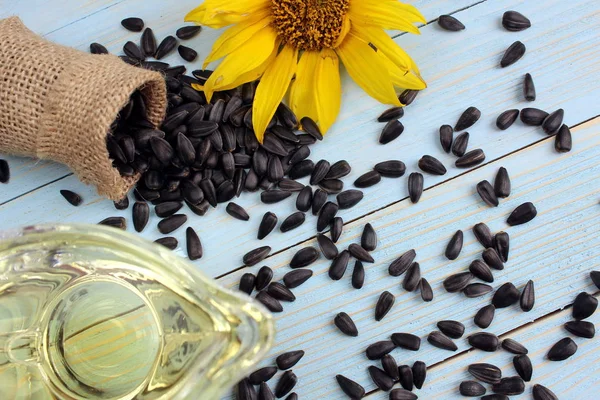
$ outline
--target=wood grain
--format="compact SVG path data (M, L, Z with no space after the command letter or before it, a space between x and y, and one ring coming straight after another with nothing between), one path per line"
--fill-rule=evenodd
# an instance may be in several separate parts
M479 257L483 249L471 232L472 225L483 221L495 232L505 229L511 236L510 258L504 270L495 272L495 288L506 282L513 282L520 290L530 278L535 281L536 303L533 311L524 314L517 306L498 310L494 322L487 331L503 334L569 304L581 290L593 291L588 271L600 268L600 241L597 235L600 218L598 200L600 167L597 161L600 154L600 118L574 130L575 148L573 153L557 156L549 139L429 190L424 200L416 205L401 202L348 225L338 245L340 250L358 241L365 223L372 223L379 235L379 247L372 253L376 264L366 264L366 287L358 291L350 287L351 265L345 277L336 283L326 275L331 262L321 259L310 267L316 275L304 285L294 290L298 301L284 305L284 312L277 315L277 338L272 357L289 350L304 349L308 354L294 369L300 380L298 394L304 398L343 399L344 395L334 383L334 376L340 373L358 381L368 390L375 389L365 368L376 363L366 360L364 351L369 344L386 339L394 332L410 332L423 338L422 349L417 353L397 349L393 353L400 363L410 364L419 359L431 365L453 356L452 352L436 349L425 342L426 335L434 329L437 321L451 319L464 322L468 334L479 330L471 321L477 310L489 303L491 295L469 300L461 294L448 294L442 287L442 281L449 275L466 270L470 262ZM402 278L391 278L386 269L394 259L412 247L416 250L422 273L432 285L435 295L434 302L427 304L422 302L418 293L407 293L401 287ZM513 184L513 193L496 208L485 206L475 191L475 184L484 179L492 179L500 165L508 168ZM529 224L509 228L504 220L516 206L527 201L534 202L539 215ZM465 231L465 246L458 260L450 262L443 255L448 240L457 228ZM335 315L343 311L352 316L359 330L359 338L348 338L338 332L332 322ZM374 319L374 308L380 293L387 290L396 296L396 304L384 320L378 323ZM289 269L288 263L298 248L292 248L265 261L275 272L275 279L280 279ZM258 266L234 273L221 279L222 284L235 288L243 272L257 272ZM465 339L456 341L460 351L469 349Z

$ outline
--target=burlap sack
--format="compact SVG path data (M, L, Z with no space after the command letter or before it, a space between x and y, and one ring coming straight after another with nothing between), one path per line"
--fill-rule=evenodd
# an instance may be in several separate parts
M164 117L166 110L166 89L164 79L159 73L148 71L128 65L113 55L92 55L52 43L38 36L25 27L17 17L0 21L0 152L53 160L68 165L84 183L95 185L99 193L113 200L121 200L140 177L123 178L112 165L106 146L106 139L110 126L135 90L139 89L146 99L149 121L158 126Z

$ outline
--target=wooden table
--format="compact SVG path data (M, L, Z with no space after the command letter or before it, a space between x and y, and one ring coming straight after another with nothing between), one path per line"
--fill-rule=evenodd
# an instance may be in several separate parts
M343 105L339 120L323 142L312 146L311 159L348 160L353 172L345 179L346 187L380 160L402 159L410 172L416 171L418 158L427 153L439 158L449 169L443 177L426 176L424 198L415 206L407 198L407 179L389 179L365 191L365 199L354 208L340 213L346 223L338 248L357 242L367 221L377 229L379 241L374 264L366 264L366 282L362 291L351 288L349 274L333 283L326 274L330 263L322 258L310 267L316 275L294 291L298 299L276 316L278 332L273 357L287 350L304 349L307 354L294 369L300 382L296 390L301 399L345 399L333 376L341 373L365 385L371 399L387 399L387 394L376 390L365 368L380 363L367 361L363 350L371 343L388 338L392 332L409 332L424 338L420 352L397 350L392 353L401 365L423 360L429 367L425 388L416 392L423 399L456 399L460 381L470 379L465 366L475 362L490 362L502 367L505 376L515 375L511 354L504 351L489 353L471 350L465 338L456 341L460 349L454 353L434 348L424 340L439 320L452 319L464 322L469 333L479 330L472 322L475 312L490 301L491 295L475 299L445 292L441 282L449 275L463 270L483 251L470 230L475 223L486 222L494 232L506 229L511 235L511 255L505 269L495 273L495 287L510 281L521 289L529 279L535 280L536 308L525 314L516 306L499 310L489 330L503 338L511 337L528 346L535 374L522 399L530 398L533 382L549 386L562 399L592 399L600 397L600 341L575 338L580 350L566 362L549 362L544 357L551 344L567 335L562 325L570 319L570 305L579 291L597 292L587 274L600 266L600 74L600 5L597 0L547 1L503 0L414 0L428 20L421 36L401 35L394 39L416 59L429 86L406 111L404 135L385 147L376 141L382 126L374 120L384 109L343 75ZM184 14L196 5L197 0L165 1L151 0L39 1L5 1L0 10L0 18L18 14L31 29L56 42L84 50L95 40L117 54L126 41L140 38L120 27L120 20L129 16L141 16L160 38L180 28ZM293 253L306 246L315 246L315 217L308 215L306 224L288 233L275 232L262 242L255 239L258 225L266 210L275 212L281 220L295 210L292 199L270 207L260 203L258 194L245 194L236 201L252 214L249 222L238 221L226 214L223 205L202 218L193 216L188 223L200 233L206 256L195 265L227 287L235 288L242 274L260 267L242 268L241 256L249 250L268 243L274 251L264 263L275 270L275 279L283 278ZM0 219L3 229L44 222L96 222L108 216L130 214L114 210L113 204L97 196L93 188L84 186L65 167L47 162L5 156L12 168L11 184L0 186ZM506 109L532 106L551 111L562 107L575 140L572 153L556 154L552 139L541 130L518 123L505 132L495 128L495 118ZM453 124L467 106L477 106L484 116L471 130L470 148L484 148L487 162L467 171L454 168L454 157L441 151L437 129L443 124ZM423 274L436 292L434 302L424 304L417 293L408 293L401 289L401 279L387 275L388 263L410 248L416 249ZM475 191L476 182L493 179L500 165L507 168L513 181L513 194L496 208L485 206ZM540 213L532 223L510 228L505 219L516 206L527 201L535 203ZM506 10L518 10L532 19L533 28L517 33L505 31L499 21ZM522 61L503 70L498 63L505 49L518 39L529 49ZM458 228L465 232L465 246L459 259L450 263L443 255L447 241ZM333 326L333 317L342 310L352 316L361 334L356 338L345 337ZM397 296L394 308L382 322L374 322L374 306L384 289ZM454 14L468 29L457 33L443 31L435 21L440 14ZM204 58L219 32L207 29L190 43ZM539 97L533 104L525 101L522 94L523 74L533 74ZM59 189L70 189L82 194L86 203L75 209L60 196ZM155 215L142 235L152 241L160 236ZM181 63L176 53L166 61ZM175 233L183 244L184 228ZM600 323L600 312L589 320ZM189 68L201 68L200 60Z

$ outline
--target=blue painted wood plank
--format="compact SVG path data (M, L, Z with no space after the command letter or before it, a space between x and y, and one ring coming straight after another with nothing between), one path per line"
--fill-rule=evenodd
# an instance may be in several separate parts
M409 107L403 121L408 129L397 141L385 146L378 145L377 137L382 125L373 121L384 108L369 99L346 79L345 99L340 121L324 141L312 147L312 159L328 158L331 162L346 158L354 168L352 174L345 179L346 187L350 188L354 179L371 168L374 163L388 159L401 159L408 165L408 173L416 170L417 160L424 154L430 154L440 158L450 169L445 177L425 177L426 186L430 187L465 171L450 167L455 158L439 149L437 130L442 123L454 123L460 113L469 105L477 105L485 115L471 131L471 148L482 147L490 160L514 151L543 137L539 129L524 126L518 123L508 131L500 132L493 125L497 115L505 109L531 105L519 99L523 72L530 71L534 74L540 97L533 105L546 109L565 108L567 122L572 124L586 119L598 113L600 109L593 99L600 94L595 77L596 65L600 60L600 38L587 28L589 23L600 25L600 14L593 12L596 3L588 0L571 3L553 1L548 13L542 5L513 0L501 2L485 2L457 14L469 28L459 34L444 32L434 25L425 26L422 37L402 36L398 40L423 64L423 71L430 81L430 87ZM244 194L237 202L248 209L252 220L247 223L231 219L221 206L204 217L191 216L190 225L197 229L205 245L205 258L196 264L211 276L218 276L240 266L241 255L260 245L267 244L279 251L314 236L315 217L309 216L302 227L285 234L273 234L263 241L254 239L261 217L268 210L276 213L281 220L294 211L294 198L273 206L260 205L257 194ZM0 212L8 226L59 220L64 221L94 222L115 213L110 202L102 201L72 177L27 196L12 205L6 205ZM404 198L407 194L406 183L404 179L389 180L365 191L365 198L356 208L339 213L347 222ZM520 34L507 32L497 26L503 10L517 7L533 19L534 27ZM496 66L501 53L516 37L524 40L531 49L525 58L509 69L502 70ZM84 193L87 203L85 207L74 209L64 202L57 192L66 186ZM160 236L154 226L158 219L154 218L143 236L153 240ZM223 238L235 231L235 239L224 245ZM107 35L119 36L118 44L123 42L122 34L110 31ZM175 235L183 240L183 230ZM174 25L170 23L168 32L173 32ZM554 19L561 22L558 31ZM11 184L20 186L18 179Z
M365 264L366 280L364 288L356 291L349 285L353 262L342 281L331 281L327 273L330 262L322 258L309 267L315 275L302 286L293 290L298 299L293 303L284 303L284 313L275 315L277 327L276 345L263 365L270 365L277 354L303 348L307 355L294 369L300 380L298 392L301 398L345 399L334 380L335 374L343 374L361 383L368 390L375 389L365 368L379 363L367 361L364 352L368 344L388 339L393 332L414 333L422 338L421 351L395 350L392 354L402 364L410 364L419 359L432 366L455 354L435 348L425 342L427 334L436 329L435 322L446 319L459 320L467 326L467 334L480 330L471 322L476 312L490 301L491 295L469 300L462 294L447 294L442 286L443 279L453 274L466 271L471 261L481 257L482 248L470 230L476 223L485 222L494 233L504 229L511 236L511 248L509 260L504 271L494 271L494 288L511 281L521 290L530 278L535 281L536 303L532 312L524 313L516 306L497 310L495 319L487 331L501 335L565 306L582 290L593 292L594 288L588 275L590 270L600 270L599 222L600 158L600 118L574 130L574 152L556 156L551 141L547 140L457 178L450 183L430 189L417 206L401 202L347 225L338 246L340 250L359 241L364 224L370 221L379 235L379 247L372 253L376 264ZM401 288L402 278L389 277L386 269L394 259L409 249L415 249L422 274L431 284L436 296L431 304L423 303L418 292L408 293ZM485 206L474 190L476 183L485 179L492 180L500 165L508 168L513 186L512 195L497 208ZM539 215L529 224L508 228L506 218L515 207L526 201L534 202ZM288 264L298 246L261 262L274 269L274 279L279 280L290 270ZM333 325L333 317L342 310L354 319L359 331L358 338L344 337ZM458 228L465 232L465 246L457 261L448 261L443 255L448 240ZM380 293L386 290L396 296L396 303L381 323L374 320L374 308ZM260 266L240 270L220 280L224 285L235 288L244 272L256 272ZM424 398L447 398L433 386ZM469 349L465 338L456 341L460 351ZM587 386L575 392L585 399ZM302 246L317 245L313 240ZM600 388L596 380L595 390Z

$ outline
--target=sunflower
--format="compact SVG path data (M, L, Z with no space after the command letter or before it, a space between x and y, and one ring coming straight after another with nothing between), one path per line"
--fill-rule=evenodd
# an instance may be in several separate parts
M384 29L399 30L417 34L420 30L413 24L426 21L421 13L413 6L394 0L206 0L203 4L189 13L184 20L215 28L221 28L231 25L217 40L205 62L204 69L209 63L224 58L203 86L195 85L196 89L204 91L208 102L215 91L228 90L260 78L254 99L252 117L255 134L260 142L279 104L288 92L288 104L298 118L309 117L316 122L324 134L335 121L340 109L341 97L340 60L352 79L368 94L381 103L401 106L395 88L422 90L426 87L413 60L391 38Z

